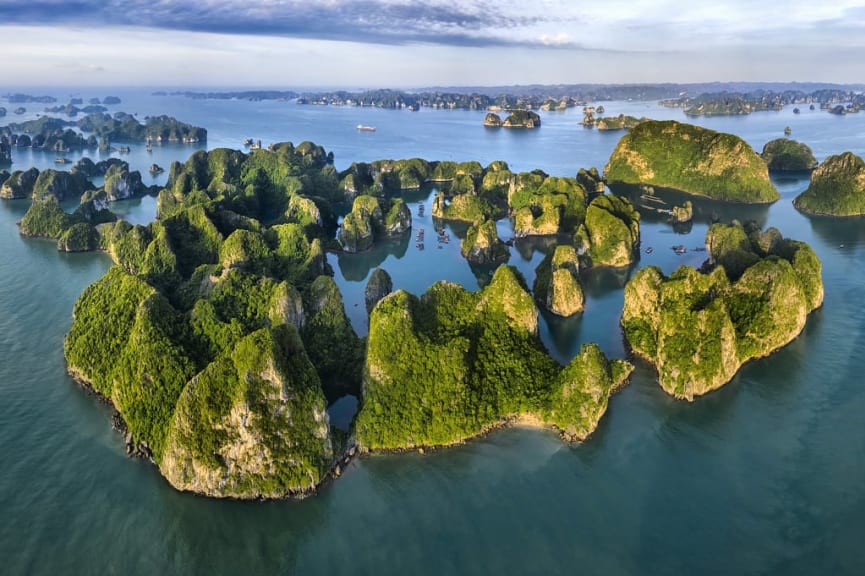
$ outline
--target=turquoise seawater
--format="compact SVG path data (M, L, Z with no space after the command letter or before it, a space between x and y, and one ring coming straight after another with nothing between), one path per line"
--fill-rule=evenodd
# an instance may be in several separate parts
M673 254L671 245L700 246L713 209L725 218L752 218L812 245L823 262L826 299L798 339L772 357L748 364L729 385L692 403L673 400L661 391L650 368L639 363L630 385L614 397L596 433L581 445L565 445L552 433L522 428L501 431L465 445L432 453L377 456L354 460L342 477L308 500L253 503L210 500L174 491L148 462L126 458L122 438L110 428L110 408L75 384L65 373L62 346L77 295L111 266L107 255L57 253L53 242L21 239L15 225L28 207L25 201L4 202L0 210L0 574L693 574L864 574L865 562L865 222L861 220L810 219L795 212L790 200L807 186L806 178L776 179L783 198L769 208L705 208L686 235L646 216L642 226L643 245L655 248L639 264L657 264L669 273L680 264L700 265L705 253ZM540 168L556 175L573 175L580 167L603 166L621 134L581 129L579 110L545 114L539 131L484 130L481 112L433 111L410 112L302 106L284 102L197 101L115 90L125 101L114 109L146 115L166 113L209 128L208 148L240 145L247 136L265 142L311 140L334 151L338 169L354 161L410 157L488 161L503 159L518 171ZM449 279L475 290L489 271L473 270L459 255L460 226L453 226L449 245L418 251L412 238L353 256L329 256L355 329L366 332L362 290L372 267L386 267L397 287L420 293L437 279ZM700 124L741 135L758 149L788 126L822 158L847 150L865 154L865 115L837 117L816 110L795 116L790 109L744 117L697 119ZM596 271L583 278L588 293L586 313L574 320L543 318L542 335L552 354L565 361L585 342L598 341L609 355L623 356L618 320L628 273ZM165 146L150 154L136 146L127 157L135 170L188 157L194 146ZM608 114L626 113L684 120L681 112L643 103L604 103ZM516 243L510 260L532 281L544 243ZM147 222L155 212L155 200L146 198L117 206L133 222ZM54 167L52 154L16 151L14 168ZM432 221L416 214L419 201L431 207L426 191L408 196L416 225L432 229ZM376 133L357 133L356 124L376 125ZM509 224L500 222L500 234L508 236ZM62 103L72 91L56 90Z

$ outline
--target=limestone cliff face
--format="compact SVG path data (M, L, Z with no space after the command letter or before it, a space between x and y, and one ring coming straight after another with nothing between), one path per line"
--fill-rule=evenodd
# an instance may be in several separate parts
M114 201L132 198L137 196L143 193L144 187L141 181L140 173L137 171L130 172L126 163L119 165L115 164L110 166L105 174L104 185L104 189L109 201Z
M579 263L576 251L573 246L563 245L555 246L555 250L546 256L537 269L534 290L535 298L547 309L557 315L567 317L582 311L584 307L584 295L579 277Z
M637 185L642 184L677 190L686 193L724 201L747 203L769 203L778 200L779 194L769 180L768 170L764 161L746 142L739 137L673 121L646 121L633 128L619 141L605 169L605 176L610 187L614 189L619 184Z
M506 261L510 255L508 248L500 239L498 235L495 222L491 220L486 221L472 225L467 232L465 238L461 244L461 253L471 264L487 264Z
M324 397L314 369L306 356L296 331L287 325L279 329L254 332L239 342L230 355L217 359L186 386L177 403L160 468L167 479L176 488L210 496L248 499L273 498L312 491L328 471L333 455Z
M489 127L501 127L503 123L501 117L497 114L491 112L485 115L483 125Z
M675 397L689 400L725 385L746 361L769 355L795 338L803 330L808 314L822 303L823 292L819 261L806 244L780 238L774 243L764 242L769 234L752 231L751 236L710 229L707 242L712 260L718 264L708 273L702 273L683 266L667 278L655 267L647 267L639 271L626 286L622 322L624 333L633 351L656 365L661 387ZM721 239L744 238L741 243ZM743 261L743 253L749 253L754 257ZM772 246L767 252L760 247Z
M526 110L515 110L506 118L502 124L503 127L508 128L536 128L541 126L541 118L537 113Z
M362 195L354 199L352 210L344 219L337 238L343 248L347 252L360 252L371 248L374 242L375 229L383 226L383 215L380 204L375 197Z
M633 365L620 360L608 361L598 346L594 344L586 344L562 371L553 387L549 411L545 413L544 419L558 428L564 438L570 441L584 440L596 429L600 420L607 410L609 398L616 389L623 385L633 369Z
M602 195L594 199L588 207L584 224L580 226L577 233L585 259L590 266L603 266L622 267L629 266L635 262L639 253L640 226L640 215L631 203L626 199L611 195Z
M371 248L375 242L377 237L393 237L405 234L411 227L411 214L403 199L396 199L390 202L366 195L362 195L355 198L351 212L344 219L337 238L345 252L360 252Z
M812 174L808 189L794 199L794 205L799 211L809 214L833 216L856 216L865 215L865 160L849 151L839 155L829 156Z
M681 206L676 205L672 207L671 214L672 220L677 223L684 223L691 222L693 218L693 204L688 200Z

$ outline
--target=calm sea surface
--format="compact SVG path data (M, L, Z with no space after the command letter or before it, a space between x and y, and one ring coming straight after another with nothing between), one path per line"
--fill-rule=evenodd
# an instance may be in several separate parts
M342 478L309 500L253 503L208 500L174 491L148 462L126 458L121 436L111 430L109 408L77 386L65 373L62 346L77 295L111 266L105 254L58 254L53 241L23 240L15 228L28 202L7 200L0 209L0 571L4 574L715 574L864 574L865 563L865 220L810 219L795 212L790 201L807 186L807 178L776 179L782 198L769 208L700 206L697 220L686 233L645 215L642 227L643 246L654 246L639 265L656 264L669 273L681 264L700 265L705 253L673 254L671 245L701 246L712 212L724 218L751 218L811 244L822 260L826 299L799 338L771 358L751 363L726 387L690 404L664 395L649 367L639 363L629 386L615 397L596 434L580 445L566 446L552 432L507 429L460 447L427 454L376 456L354 461ZM419 112L304 106L286 102L200 101L117 90L88 92L83 97L119 94L125 102L111 109L146 115L168 114L209 129L208 147L239 147L246 136L268 142L311 140L333 151L340 170L354 161L414 157L444 160L506 160L513 170L542 169L554 175L573 176L580 167L603 166L621 135L580 128L581 111L542 114L544 126L534 131L487 130L481 124L483 112L423 110ZM453 225L450 244L418 251L410 237L359 255L329 256L355 329L367 332L362 290L372 268L382 265L398 287L417 293L443 278L477 290L490 271L470 268L458 251L464 227ZM865 155L865 114L836 117L818 110L794 115L791 108L744 117L700 119L696 123L742 136L758 150L790 125L794 138L811 145L818 159L847 150ZM577 319L542 318L542 337L553 355L566 362L584 342L597 341L610 356L624 355L618 321L628 272L596 271L586 275L587 311ZM147 167L187 158L194 146L162 146L148 154L139 144L125 158L151 182ZM681 111L644 103L605 103L607 113L685 120ZM545 246L539 241L516 243L510 260L531 282ZM155 215L155 199L145 198L116 206L128 220L145 224ZM15 150L13 169L54 167L54 154ZM433 228L429 216L417 217L417 202L432 207L428 190L407 195L417 227ZM45 105L30 104L24 117L10 113L14 106L1 102L10 111L3 123L34 117ZM53 90L62 104L76 90ZM376 133L356 132L356 124L376 125ZM347 418L344 404L333 416ZM504 220L499 234L512 234Z

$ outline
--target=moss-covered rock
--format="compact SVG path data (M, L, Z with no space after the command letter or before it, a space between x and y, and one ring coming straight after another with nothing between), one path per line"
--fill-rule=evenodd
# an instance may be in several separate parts
M809 214L833 216L856 216L865 215L865 160L849 151L839 155L830 156L812 173L809 187L793 201L797 210Z
M595 198L588 207L584 224L579 227L577 234L587 266L603 266L622 267L629 266L635 262L639 254L640 230L639 226L640 214L627 199L612 195L602 195Z
M65 230L81 220L63 210L55 196L48 196L44 200L34 201L19 223L19 231L23 236L49 238L59 238Z
M579 276L580 265L576 251L573 246L565 245L558 245L542 260L536 271L536 277L533 289L536 300L549 311L557 315L567 317L582 311L584 307L584 295Z
M536 128L541 126L541 118L537 113L527 110L514 110L504 120L501 125L506 128Z
M779 138L766 143L761 154L770 171L804 171L811 170L817 167L818 163L810 147L805 144L786 138Z
M606 182L613 188L618 184L655 186L722 201L749 203L769 203L777 200L780 196L770 181L766 164L745 141L736 136L673 121L649 121L641 123L626 134L617 145L605 169Z
M484 117L483 125L489 127L500 127L504 124L501 118L498 114L491 112L486 114L485 119Z
M35 183L39 175L39 171L35 168L31 168L25 171L15 171L5 180L0 188L0 198L7 199L22 199L31 197Z
M98 246L99 242L98 234L94 226L86 222L79 222L71 226L63 231L58 240L58 250L65 252L79 252L95 250Z
M584 344L579 352L560 373L552 387L549 407L543 413L543 419L558 428L565 439L573 441L585 439L595 430L601 418L607 410L609 398L614 391L624 384L633 369L633 365L621 360L609 361L596 344Z
M593 167L588 170L584 168L580 168L576 177L577 182L584 188L588 194L603 194L605 190L605 183L604 179L599 173L597 168Z
M498 235L495 222L490 219L470 226L461 244L461 253L470 263L482 265L505 261L509 258L510 253L507 247Z
M742 225L717 225L706 235L711 257L718 264L705 274L684 266L666 278L656 266L642 269L626 285L622 324L625 336L634 352L652 362L658 370L660 385L671 395L689 400L727 384L746 361L769 355L795 338L803 329L807 315L822 304L823 292L819 259L806 244L781 238L772 244L769 252L762 252L760 246L767 246L758 229L751 243ZM724 265L732 261L740 265L743 253L753 254L739 275L732 275Z
M434 198L432 206L432 214L434 218L474 223L498 216L500 211L497 207L482 197L474 194L460 194L449 199L444 192L440 191Z
M105 174L104 179L104 190L110 202L114 201L132 198L139 196L145 192L146 188L142 183L140 173L137 171L130 172L127 163L112 165Z
M686 200L682 206L674 205L671 210L671 217L674 223L687 223L692 221L693 217L693 205L690 200Z
M351 212L346 215L338 232L337 239L345 252L362 252L372 247L376 233L382 234L384 230L383 222L384 218L378 199L371 196L362 195L355 198Z
M365 289L365 304L368 315L377 303L393 291L393 284L390 276L383 268L375 268L371 274Z
M619 116L603 117L594 118L594 125L598 130L605 131L610 131L627 129L631 129L643 122L647 121L648 119L644 117L640 118L628 115L620 114Z
M174 487L211 496L249 499L256 498L276 498L313 491L328 471L333 459L328 416L318 377L294 328L287 324L276 328L256 331L239 341L231 352L218 358L190 381L179 398L170 426L160 469Z
M585 220L587 196L585 189L573 178L563 178L542 176L535 180L536 185L524 185L510 195L508 201L512 211L515 233L517 237L554 235L560 233L571 233Z
M35 200L43 199L48 196L52 196L62 201L80 197L87 189L92 187L89 181L82 175L64 171L59 171L51 169L46 169L40 173L35 182L33 188L31 195Z

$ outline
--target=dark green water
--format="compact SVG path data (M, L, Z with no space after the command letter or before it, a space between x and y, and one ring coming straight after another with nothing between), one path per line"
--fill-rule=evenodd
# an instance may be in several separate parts
M616 396L596 433L582 445L566 446L552 433L522 429L504 430L467 445L431 454L377 456L354 461L344 476L314 497L300 502L247 503L214 501L174 492L148 462L126 458L121 437L110 429L110 409L75 385L65 374L61 345L77 295L111 265L105 255L60 255L51 242L20 239L15 224L28 205L6 201L0 213L0 574L607 574L865 574L865 271L865 221L812 220L795 213L789 201L808 184L803 180L777 181L784 198L769 209L735 210L728 216L753 217L813 246L822 260L827 299L799 338L771 358L751 363L725 388L689 404L663 395L648 367L639 365L630 386ZM602 165L619 137L578 128L579 113L545 116L541 132L517 136L480 131L481 114L452 112L391 113L369 110L281 108L262 120L260 107L276 107L276 103L196 102L194 111L211 130L211 147L256 135L248 126L271 126L272 139L313 140L335 150L340 168L352 160L409 156L504 159L519 169L543 168L554 174L572 174L581 166ZM372 265L383 265L399 287L419 292L441 277L475 288L479 277L459 256L455 228L451 243L439 251L431 241L420 253L412 241L350 258L330 257L355 326L365 331L361 289ZM712 127L738 133L759 147L790 123L796 136L812 146L819 157L849 149L861 155L865 118L784 112L703 121ZM584 341L598 341L609 354L622 355L618 320L626 275L595 273L584 279L588 295L586 314L576 320L543 322L544 341L559 358L568 358ZM703 253L672 254L672 244L700 245L707 226L705 218L682 236L665 223L644 220L643 242L655 251L641 260L670 270L683 263L699 266ZM140 97L138 111L175 113L193 112L191 103ZM510 260L531 279L540 254L533 245L517 245ZM151 198L121 207L132 220L147 221L154 209ZM610 104L607 110L667 117L679 111L645 109L643 104ZM341 126L377 124L376 140L355 141L359 136ZM144 153L133 168L147 168Z

